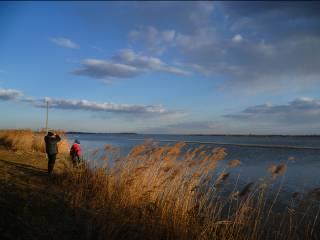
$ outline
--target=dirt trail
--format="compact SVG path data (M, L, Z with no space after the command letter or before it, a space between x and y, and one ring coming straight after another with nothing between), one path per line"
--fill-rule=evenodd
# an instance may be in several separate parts
M61 186L57 185L54 176L48 176L46 171L47 165L46 155L39 153L17 153L0 148L0 239L84 239L85 237L83 224L76 220L74 210L70 209L65 203ZM55 172L61 171L62 165L58 156Z

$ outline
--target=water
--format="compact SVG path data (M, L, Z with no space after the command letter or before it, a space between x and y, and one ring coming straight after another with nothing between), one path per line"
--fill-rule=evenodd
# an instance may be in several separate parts
M167 144L172 144L178 141L183 141L187 142L188 146L195 146L202 143L215 147L221 146L226 148L227 156L221 163L220 172L226 165L228 160L239 159L242 164L238 167L231 170L231 175L234 180L238 179L240 185L253 181L256 182L260 179L268 175L268 167L282 163L286 163L288 167L286 174L282 177L278 178L273 184L275 188L281 185L284 192L290 194L297 191L302 193L320 186L320 180L319 176L320 168L320 137L314 136L307 137L307 136L238 136L207 136L185 135L153 135L131 134L68 134L68 139L72 141L75 139L80 139L83 150L88 155L93 149L102 148L106 144L111 144L120 148L122 155L126 155L131 149L135 145L143 143L145 139L152 139L159 142L160 145ZM294 157L294 160L288 160L289 157Z

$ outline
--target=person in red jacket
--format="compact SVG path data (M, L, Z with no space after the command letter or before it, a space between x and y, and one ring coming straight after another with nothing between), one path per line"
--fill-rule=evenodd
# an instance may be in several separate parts
M75 166L76 166L80 163L81 151L80 141L76 139L70 150L70 154L72 161L74 165Z

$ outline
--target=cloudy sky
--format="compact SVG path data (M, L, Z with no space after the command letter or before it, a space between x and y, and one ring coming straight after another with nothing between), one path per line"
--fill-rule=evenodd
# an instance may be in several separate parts
M320 4L315 2L83 2L0 2L0 105L1 111L0 128L30 128L37 129L45 127L45 105L49 103L49 127L75 131L156 133L259 134L320 134Z

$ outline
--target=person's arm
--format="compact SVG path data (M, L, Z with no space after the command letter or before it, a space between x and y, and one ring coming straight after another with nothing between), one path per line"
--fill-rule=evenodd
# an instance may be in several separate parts
M80 144L77 149L77 153L78 157L81 157L81 149Z
M73 157L74 153L74 146L72 146L70 150L70 156Z
M57 141L58 143L61 139L61 138L57 133L55 137Z

